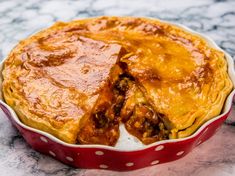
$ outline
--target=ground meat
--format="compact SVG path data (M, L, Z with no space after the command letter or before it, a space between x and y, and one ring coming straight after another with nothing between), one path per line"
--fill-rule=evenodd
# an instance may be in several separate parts
M155 111L153 111L149 105L141 104L137 104L134 109L134 111L132 115L126 123L125 125L127 130L141 140L143 143L147 144L160 140L167 139L168 137L168 132Z
M116 116L120 116L120 113L124 103L125 99L125 97L121 95L119 95L116 100L116 104L115 102L113 109L115 117Z
M93 122L94 120L95 127L99 129L100 128L106 128L108 127L109 119L105 114L105 110L101 110L99 111L95 113L94 113L92 117L93 117Z

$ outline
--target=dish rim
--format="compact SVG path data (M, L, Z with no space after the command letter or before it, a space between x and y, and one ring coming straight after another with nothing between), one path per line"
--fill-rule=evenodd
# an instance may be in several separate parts
M46 137L52 141L64 146L74 148L96 148L119 152L133 152L145 150L158 145L162 145L168 143L172 143L184 141L191 139L195 137L201 133L206 127L222 117L228 113L229 113L230 109L232 105L233 97L235 94L235 73L234 62L232 58L227 52L222 49L208 36L199 32L193 30L183 25L178 23L151 17L146 17L138 16L141 18L156 20L163 23L175 26L193 35L199 36L200 37L205 40L207 44L211 47L216 49L224 53L226 61L227 61L227 72L233 84L233 88L229 95L227 97L224 103L223 108L223 113L211 119L206 122L201 126L191 135L187 137L178 139L170 139L159 141L157 141L151 144L139 147L140 148L129 150L127 149L117 148L114 146L110 146L99 144L73 144L67 143L54 136L53 135L35 128L26 125L20 121L20 120L13 109L8 105L4 102L3 97L1 100L0 98L0 103L6 107L10 113L13 120L21 127L25 129L41 135ZM0 62L0 69L1 73L0 74L2 74L2 72L3 64L7 57ZM93 17L87 18L86 19L99 18L98 15L97 17ZM80 19L75 19L78 20L83 19L85 18L78 18ZM0 84L2 84L2 77L1 80ZM0 91L2 91L2 87L0 86L1 90Z

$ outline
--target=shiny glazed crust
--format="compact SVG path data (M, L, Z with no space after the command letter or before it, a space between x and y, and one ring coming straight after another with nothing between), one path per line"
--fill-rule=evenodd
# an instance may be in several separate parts
M101 17L91 19L79 20L66 23L58 22L50 28L38 33L19 43L12 51L4 63L3 78L3 93L5 101L16 111L21 121L30 126L50 133L64 141L70 143L115 145L119 135L118 125L124 123L128 131L146 144L169 138L180 138L189 136L204 123L220 113L226 97L233 87L227 73L227 67L223 53L208 46L204 40L199 37L188 33L174 26L157 21L142 18L124 17Z

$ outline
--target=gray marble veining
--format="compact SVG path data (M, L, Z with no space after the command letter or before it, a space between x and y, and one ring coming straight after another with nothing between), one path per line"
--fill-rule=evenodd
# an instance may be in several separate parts
M38 31L43 28L48 27L56 21L67 21L80 18L104 15L114 15L143 16L154 17L183 24L195 30L211 37L219 46L225 50L235 59L235 0L151 0L147 1L143 0L82 0L76 1L72 0L64 1L17 0L5 1L0 1L0 59L5 58L11 49L16 45L18 41ZM199 175L216 176L235 176L235 123L231 122L235 120L235 110L230 116L228 120L217 133L217 134L203 144L198 147L185 157L177 161L169 163L130 172L125 172L121 174L127 176L135 175L142 176L148 175L181 176L195 176ZM47 156L41 154L31 149L25 142L21 136L11 125L7 118L0 112L0 176L29 176L33 175L40 176L53 175L58 176L67 175L71 176L94 175L98 176L105 175L119 175L118 172L99 170L93 170L75 169L65 165Z

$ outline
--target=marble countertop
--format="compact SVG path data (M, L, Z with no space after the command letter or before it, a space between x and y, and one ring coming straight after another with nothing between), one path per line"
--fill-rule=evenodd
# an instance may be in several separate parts
M85 0L51 1L29 0L18 0L4 1L0 0L0 59L2 60L17 43L20 40L43 28L50 26L56 21L68 21L72 19L104 15L114 15L143 16L154 17L183 24L199 32L201 32L211 37L219 46L225 50L235 59L235 0L148 0ZM121 173L123 175L153 176L157 175L172 176L195 176L199 175L216 176L235 176L235 123L231 122L235 120L235 106L233 106L233 111L230 115L228 120L216 134L216 135L198 147L189 154L180 160L147 168L134 171ZM27 145L22 137L11 125L7 118L0 112L0 176L45 176L49 175L62 176L66 175L71 176L88 176L119 175L120 173L103 170L95 170L75 169L65 165L55 160L48 156L43 155L33 150Z

